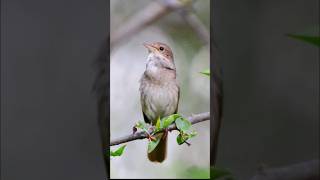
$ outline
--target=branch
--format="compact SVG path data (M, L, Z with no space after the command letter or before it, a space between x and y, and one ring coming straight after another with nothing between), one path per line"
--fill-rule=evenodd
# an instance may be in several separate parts
M180 12L181 15L184 20L191 28L197 35L204 45L206 45L210 43L210 32L206 29L208 29L199 19L192 11L187 9L188 8L183 8Z
M192 1L166 0L161 0L163 1L153 2L151 3L146 7L138 13L134 15L126 22L124 24L120 29L118 29L111 33L111 41L110 39L111 48L120 43L125 41L126 42L135 34L139 32L145 28L158 20L173 11L173 10L181 8L190 4L191 2Z
M315 180L319 179L319 160L311 160L309 161L291 165L285 167L277 168L272 168L268 169L262 168L259 171L251 180L303 180L301 179L310 180Z
M118 145L123 143L133 141L139 139L144 139L148 137L148 135L146 132L142 131L141 132L137 132L133 134L129 135L113 140L110 142L110 146ZM194 124L209 120L210 120L210 113L208 112L203 113L197 114L187 118L191 123L192 124ZM168 127L168 131L178 130L175 124L173 124ZM157 132L159 133L165 131L163 130L161 131ZM152 134L153 131L150 131L149 134Z

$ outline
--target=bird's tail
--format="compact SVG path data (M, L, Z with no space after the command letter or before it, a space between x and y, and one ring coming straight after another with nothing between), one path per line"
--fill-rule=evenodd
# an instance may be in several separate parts
M167 139L167 135L169 135L164 133L160 133L155 136L162 136L159 143L155 149L150 153L148 153L148 159L153 162L158 162L160 163L164 161L166 157L166 153Z

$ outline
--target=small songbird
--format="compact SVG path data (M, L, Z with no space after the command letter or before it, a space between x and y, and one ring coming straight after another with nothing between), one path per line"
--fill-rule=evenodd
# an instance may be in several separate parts
M158 118L161 118L177 113L179 99L180 89L176 79L176 69L175 65L172 51L168 45L158 42L149 44L145 43L143 45L147 48L149 53L148 55L146 67L145 72L144 72L140 81L140 97L142 109L143 114L145 122L150 124L155 125ZM164 133L160 133L155 136L162 138L156 148L150 153L148 153L148 157L150 161L155 162L162 162L166 157L167 131Z

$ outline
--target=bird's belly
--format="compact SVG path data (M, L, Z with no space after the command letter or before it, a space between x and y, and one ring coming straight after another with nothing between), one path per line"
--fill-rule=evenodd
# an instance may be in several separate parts
M168 86L161 87L158 86L154 87L148 87L151 88L147 90L145 96L145 110L144 112L148 118L149 119L151 120L154 125L155 121L160 115L160 118L173 114L176 110L177 109L178 97L178 92L176 87L166 87Z

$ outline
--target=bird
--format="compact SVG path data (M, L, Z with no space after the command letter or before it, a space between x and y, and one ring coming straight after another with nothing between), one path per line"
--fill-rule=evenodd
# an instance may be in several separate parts
M140 85L139 89L140 93L140 100L144 121L152 126L156 125L157 119L169 116L177 113L180 95L180 88L177 79L176 71L176 67L174 61L173 52L170 47L166 44L161 42L155 42L151 43L142 43L147 48L148 52L146 67L144 72L140 80ZM167 130L163 132L156 134L156 138L161 138L158 145L156 147L152 152L148 153L148 159L152 162L156 162L161 163L166 159L168 131Z

